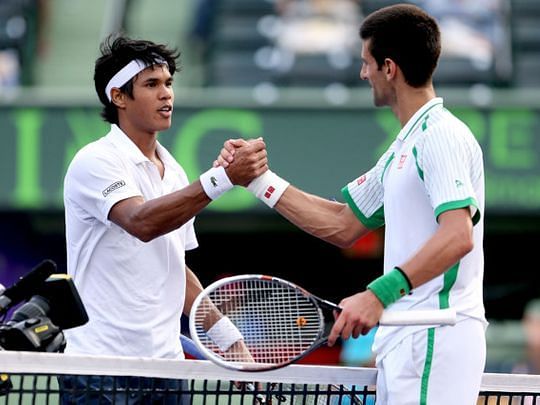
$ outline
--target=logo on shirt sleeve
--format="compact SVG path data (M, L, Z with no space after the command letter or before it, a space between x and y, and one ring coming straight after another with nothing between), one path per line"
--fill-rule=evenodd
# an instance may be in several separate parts
M120 180L120 181L115 182L102 191L103 196L105 197L112 192L126 185L126 184L124 180Z
M364 183L365 182L367 178L365 174L361 176L356 180L357 185L360 185Z

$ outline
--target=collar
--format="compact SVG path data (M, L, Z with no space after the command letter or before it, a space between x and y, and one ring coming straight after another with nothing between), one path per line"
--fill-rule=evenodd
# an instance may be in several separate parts
M137 146L116 124L112 124L109 132L106 137L125 155L135 164L139 164L145 162L151 162L141 151ZM175 166L176 161L168 151L156 139L156 151L166 168L169 167Z
M435 97L426 103L410 118L406 124L401 130L397 136L397 139L403 141L422 123L428 118L428 113L435 108L442 108L443 104L443 99L440 97Z
M118 125L112 123L110 132L107 134L107 138L125 155L136 164L139 164L143 162L150 161L142 152L132 140L122 131Z

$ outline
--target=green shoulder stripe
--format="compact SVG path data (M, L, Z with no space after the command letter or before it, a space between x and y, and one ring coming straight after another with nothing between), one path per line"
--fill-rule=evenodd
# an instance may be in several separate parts
M341 190L346 202L360 221L361 221L364 226L369 229L375 229L380 227L384 225L384 207L380 207L371 217L366 217L360 210L354 201L349 191L347 185Z
M390 156L387 161L386 160L385 166L382 172L380 180L382 184L384 177L384 175L387 169L391 163L394 158L395 155L393 151Z
M414 146L412 150L414 158L415 158L416 167L420 178L423 182L424 180L424 173L422 169L421 169L419 165L417 156L418 152L416 146Z
M426 115L428 115L428 112L433 109L433 108L442 104L442 102L440 102L434 104L427 109L420 117L418 117L414 124L410 127L410 129L407 133L403 138L404 141L416 128L418 124L421 120L424 120L423 123L426 127L422 129L424 130L427 128L427 124L425 121L427 119Z
M447 211L452 210L473 206L477 209L472 219L473 225L475 225L479 222L481 215L477 202L474 198L470 197L462 200L448 202L440 205L435 209L435 219L442 213Z

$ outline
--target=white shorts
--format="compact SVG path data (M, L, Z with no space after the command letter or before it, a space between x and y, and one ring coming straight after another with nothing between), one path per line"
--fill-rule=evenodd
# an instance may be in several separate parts
M381 359L377 359L377 405L473 405L477 403L486 356L485 326L482 322L469 318L452 325L426 329L408 336Z

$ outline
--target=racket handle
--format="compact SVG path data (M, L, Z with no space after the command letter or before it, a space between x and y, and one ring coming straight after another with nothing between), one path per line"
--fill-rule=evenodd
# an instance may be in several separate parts
M383 314L379 322L380 325L385 326L421 325L455 325L457 316L454 309L448 308L449 309L433 310L416 310L394 311L383 312Z

